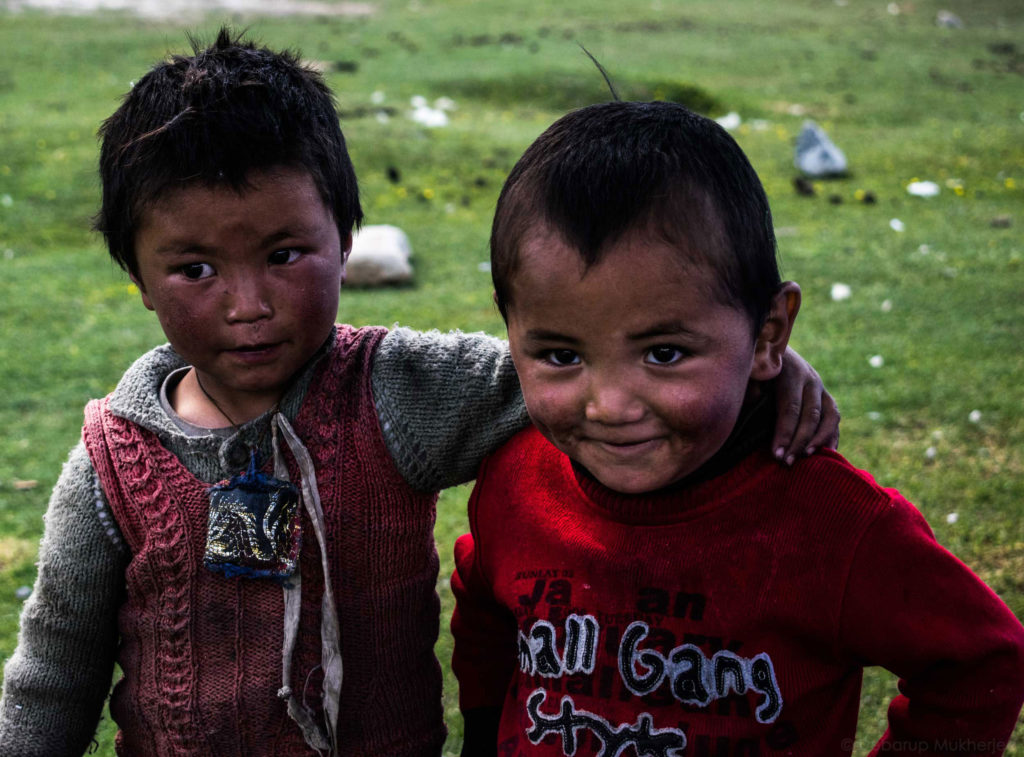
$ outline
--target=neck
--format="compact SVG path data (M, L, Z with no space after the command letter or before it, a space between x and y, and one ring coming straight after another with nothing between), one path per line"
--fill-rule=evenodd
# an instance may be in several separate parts
M238 427L268 412L278 403L280 396L276 394L262 394L224 396L217 386L210 387L205 379L200 386L195 368L192 368L171 391L168 398L176 413L189 423L204 428L213 428Z

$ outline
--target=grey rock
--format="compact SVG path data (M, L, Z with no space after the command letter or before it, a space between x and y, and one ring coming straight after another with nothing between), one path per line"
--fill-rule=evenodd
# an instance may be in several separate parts
M797 138L794 161L797 168L806 175L814 177L820 177L844 174L847 169L847 161L843 152L829 138L823 129L812 121L805 121L801 131Z

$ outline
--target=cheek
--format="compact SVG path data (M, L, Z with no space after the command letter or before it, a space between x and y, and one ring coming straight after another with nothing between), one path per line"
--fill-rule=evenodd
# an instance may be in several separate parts
M554 430L563 429L572 425L576 422L580 400L572 385L564 382L556 383L525 375L522 379L524 398L530 415L535 424L541 427Z
M668 425L684 435L693 437L709 445L718 445L726 439L734 426L742 404L743 394L732 391L722 392L720 386L717 391L679 391L663 394L659 402L662 417Z
M337 315L342 277L340 264L322 264L308 280L305 286L289 288L293 311L300 313L312 323L326 319L333 323Z
M301 315L304 320L311 324L326 320L333 322L337 314L339 299L339 290L325 285L318 285L303 290L295 291L292 297L292 309Z
M210 301L201 299L193 299L186 302L172 295L162 292L156 304L158 319L166 335L171 339L171 335L201 335L204 330L208 330L212 321Z

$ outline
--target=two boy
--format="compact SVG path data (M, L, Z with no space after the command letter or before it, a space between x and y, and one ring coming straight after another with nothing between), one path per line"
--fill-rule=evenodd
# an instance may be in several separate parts
M138 81L102 129L101 172L103 203L97 222L112 256L129 274L170 341L138 358L109 397L88 404L82 441L71 453L49 503L36 585L23 611L18 648L5 666L0 728L3 755L77 755L89 746L117 661L124 673L110 697L119 753L137 755L339 755L437 757L445 738L440 669L432 649L438 633L437 556L432 533L437 490L472 478L482 457L527 423L515 371L504 343L479 335L431 334L334 324L352 230L362 217L354 175L330 93L319 76L293 59L222 33L212 46L160 63ZM820 430L813 414L782 419L784 456L834 436L836 420L827 416ZM797 357L779 390L820 408L821 382Z
M774 465L764 446L774 421L772 390L800 304L800 289L779 277L769 207L759 180L740 149L720 126L671 103L612 103L587 107L559 119L525 152L500 193L491 239L493 281L533 428L520 433L482 465L470 503L470 529L456 544L454 660L466 726L465 757L493 755L834 755L852 752L863 666L882 665L903 679L889 709L889 729L871 754L901 751L929 754L1001 754L1024 700L1024 628L993 592L939 544L915 506L828 449L787 469Z

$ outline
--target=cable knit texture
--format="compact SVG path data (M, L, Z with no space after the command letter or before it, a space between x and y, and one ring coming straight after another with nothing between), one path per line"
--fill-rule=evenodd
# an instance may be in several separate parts
M121 663L125 675L112 696L111 711L120 728L118 753L163 755L313 755L276 694L279 687L283 630L282 589L272 581L226 578L201 567L207 520L206 485L195 478L152 432L112 413L104 400L88 407L84 440L133 558L126 572L127 600L120 611ZM294 426L314 458L326 519L333 584L341 622L344 669L339 735L343 755L437 755L445 736L440 709L440 672L433 653L439 607L434 589L438 567L432 532L435 495L414 491L396 470L380 433L369 382L371 361L384 330L340 327L334 348L313 379ZM292 687L319 716L319 616L323 582L315 540L306 536L301 556L303 582L300 636ZM290 475L298 481L298 470L289 459Z
M439 705L440 677L428 649L437 634L436 594L417 578L394 577L404 563L391 560L389 530L399 531L418 561L433 563L437 550L421 536L433 517L431 506L408 513L409 523L374 522L375 498L392 483L407 493L406 483L426 493L473 478L482 457L528 422L506 343L482 334L418 332L399 327L384 335L372 357L372 391L387 450L382 452L376 433L377 423L363 404L368 343L346 365L358 376L336 389L321 366L346 328L341 327L300 372L280 402L280 410L302 435L308 431L298 420L315 375L321 378L316 395L310 394L314 414L323 395L356 391L355 421L373 440L352 459L353 445L343 445L345 470L337 470L337 483L359 474L360 465L376 465L365 502L360 491L343 490L346 499L329 529L339 547L332 559L340 572L331 575L340 584L371 573L380 577L356 598L350 595L364 584L354 580L339 594L348 604L340 608L343 642L355 650L345 662L347 678L354 680L359 654L370 654L360 674L368 679L363 692L343 691L350 719L364 707L391 697L381 715L392 719L367 741L396 746L366 753L410 757L436 752L415 739L402 746L403 734L420 731L423 743L438 743L443 728ZM5 757L74 757L87 751L109 689L118 647L118 611L125 599L126 580L147 580L145 574L125 572L131 556L109 507L83 442L76 444L48 503L35 587L22 612L17 647L5 665L0 711L0 753ZM259 442L268 417L254 419L228 437L182 429L160 404L160 390L169 375L187 364L166 344L139 357L125 373L106 405L111 414L146 432L146 450L152 450L152 435L195 479L207 485L236 474L247 462L249 447ZM217 648L201 640L200 674L210 670L215 653L245 661L258 652L281 659L277 639L264 643L261 630L279 634L280 617L275 614L249 626L247 638L228 621L216 628ZM247 608L256 584L236 582L227 601ZM317 596L309 597L302 628L319 628ZM246 678L240 678L237 687L245 713L256 711ZM303 565L314 593L320 568L307 560ZM301 689L315 705L318 686L303 680ZM158 451L160 463L177 476L185 474ZM366 531L339 538L340 529L365 525ZM405 712L428 712L420 727ZM211 618L223 617L216 600L210 600ZM269 438L263 438L262 454L270 457ZM369 675L366 668L379 662L379 674ZM315 665L308 652L297 664ZM255 718L250 715L237 727L246 729ZM202 614L193 597L192 619ZM384 459L393 459L400 481ZM378 607L366 618L362 613L369 606ZM202 744L195 755L211 754ZM319 453L328 468L336 463ZM348 413L347 404L330 412ZM379 636L389 631L398 642ZM365 727L355 722L351 734Z

